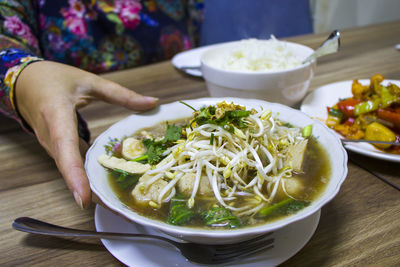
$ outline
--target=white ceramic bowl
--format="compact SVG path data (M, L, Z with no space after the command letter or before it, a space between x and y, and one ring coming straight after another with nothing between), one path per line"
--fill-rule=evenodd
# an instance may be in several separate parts
M223 100L243 105L249 108L259 109L261 106L269 109L278 114L279 119L300 127L313 124L313 134L328 152L331 166L331 175L328 185L320 197L307 207L295 214L286 218L259 226L229 230L211 230L169 225L169 224L142 216L123 204L114 193L109 184L106 171L97 161L98 156L105 153L104 145L108 143L109 138L120 138L131 135L139 129L152 126L159 122L192 116L192 110L186 106L178 102L162 105L158 109L145 113L132 115L114 124L97 138L87 152L85 166L92 190L104 203L107 207L126 218L140 224L160 230L170 235L184 240L202 243L215 244L230 243L247 239L265 233L276 230L289 224L305 218L316 212L336 195L347 174L347 155L338 137L322 123L309 117L301 112L283 105L259 100L232 98L203 98L195 100L184 100L190 105L197 108L207 105L213 105Z
M223 53L237 46L240 41L230 42L219 45L212 48L203 53L201 57L201 71L204 79L205 79L210 96L215 97L234 97L260 99L271 102L275 102L291 106L293 106L302 100L307 92L310 82L314 75L316 64L315 60L309 63L283 70L244 71L230 70L225 70L221 68L215 67L210 62ZM280 41L299 58L304 59L311 54L314 50L306 46L296 43Z

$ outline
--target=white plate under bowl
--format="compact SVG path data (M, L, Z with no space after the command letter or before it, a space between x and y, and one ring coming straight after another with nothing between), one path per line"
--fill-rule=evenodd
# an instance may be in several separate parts
M175 67L180 70L192 76L198 77L202 77L202 73L200 69L201 62L200 59L203 53L207 50L218 45L219 44L214 44L216 45L212 45L204 46L196 48L181 52L177 54L173 57L171 61L174 66ZM184 69L181 67L199 67L199 69Z
M302 220L296 222L278 230L273 233L274 243L274 248L259 253L245 260L224 265L217 266L245 267L257 267L261 266L265 267L276 266L284 262L293 256L304 247L314 233L318 225L320 216L319 209L317 212ZM154 240L148 241L139 240L135 241L102 239L102 242L108 251L117 259L128 266L139 267L143 266L150 267L169 266L184 267L206 266L189 262L173 247L161 241ZM171 237L151 228L142 226L132 222L131 223L102 207L97 204L95 212L95 224L97 232L98 231L147 234L163 236L171 239Z
M347 98L352 96L351 87L353 81L349 80L350 81L344 81L328 84L316 89L306 96L301 105L300 109L305 113L311 117L324 121L327 119L327 107L331 107L337 103L340 99ZM400 155L386 153L377 149L373 145L366 143L353 143L349 144L345 144L345 148L354 152L379 159L396 162L400 162ZM400 81L396 80L386 80L382 83L385 85L389 83L392 83L400 86ZM360 79L359 82L364 85L370 84L368 79ZM343 138L341 135L331 130L332 131L341 138Z

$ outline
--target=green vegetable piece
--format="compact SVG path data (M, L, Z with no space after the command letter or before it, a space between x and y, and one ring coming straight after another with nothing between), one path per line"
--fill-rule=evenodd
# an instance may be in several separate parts
M280 215L287 215L292 214L300 210L309 205L309 201L300 201L289 198L282 201L262 209L258 212L258 215L262 217L266 217L277 214Z
M217 118L216 114L216 110L217 110L215 106L210 106L202 108L194 114L194 118L191 123L196 123L199 125L209 124L213 124L221 127L225 130L232 133L234 132L234 126L240 129L248 127L246 122L241 119L248 117L251 113L251 111L241 110L226 111L222 116Z
M179 103L183 104L190 108L194 111L198 111L197 110L188 104L182 101L179 101Z
M311 135L312 131L312 125L310 124L303 128L303 132L302 133L303 137L309 137Z
M122 189L126 189L131 187L132 186L137 183L141 175L134 174L136 175L131 175L128 177L126 182L120 184L120 186Z
M181 225L185 224L191 220L195 215L194 211L193 211L186 206L186 202L187 202L182 196L176 195L171 201L169 213L169 215L167 219L167 223L174 225Z
M247 117L249 116L251 112L250 111L242 110L233 110L235 111L230 111L226 112L226 115L232 118L238 118Z
M282 124L284 126L289 128L293 128L294 126L290 123L286 122Z
M149 147L147 152L148 158L148 162L151 164L155 164L162 160L162 154L165 150L166 149L164 146L160 145L157 145L155 144Z
M147 161L148 159L148 155L146 154L142 156L140 156L129 161L139 162L143 161Z
M335 117L342 118L343 118L344 114L339 110L334 108L330 108L328 114Z
M306 207L311 203L307 201L295 201L293 202L288 204L285 210L281 211L286 215L291 214L293 214L302 209Z
M112 170L113 174L113 175L118 176L117 180L118 182L122 182L125 181L126 177L130 176L129 175L129 173L120 169L114 169Z
M145 147L146 147L147 151L144 156L138 158L139 160L135 159L132 161L137 161L146 160L150 164L155 164L163 159L162 153L167 149L167 147L171 146L173 142L179 140L181 135L182 127L174 125L169 125L167 122L167 128L166 133L163 139L159 141L156 141L152 139L144 139L142 142Z
M223 207L215 207L211 209L202 213L201 214L207 226L215 226L217 225L228 228L237 228L242 226L242 224L240 220L234 215L233 215L231 211Z
M375 100L362 102L354 106L354 115L356 116L370 112L378 109L381 102L380 98Z
M172 124L171 125L167 123L167 128L165 136L163 140L161 141L164 143L171 142L179 140L181 135L182 127L177 126Z
M116 181L117 181L119 186L123 189L125 189L135 184L138 180L141 175L135 174L131 174L125 171L118 169L113 169L112 172L113 175L116 176Z
M388 107L397 100L397 97L391 93L387 87L383 86L381 86L381 108L385 108Z

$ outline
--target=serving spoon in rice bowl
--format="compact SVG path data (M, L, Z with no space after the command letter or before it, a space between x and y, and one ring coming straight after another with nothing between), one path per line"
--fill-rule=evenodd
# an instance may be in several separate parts
M334 30L322 44L309 56L304 60L303 59L302 64L306 64L306 63L316 59L316 58L330 54L337 53L340 47L340 33L338 30Z

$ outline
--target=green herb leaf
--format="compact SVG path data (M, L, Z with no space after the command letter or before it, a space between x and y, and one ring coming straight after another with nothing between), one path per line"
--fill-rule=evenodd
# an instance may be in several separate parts
M262 209L258 212L258 215L262 217L266 217L276 215L287 215L295 213L309 205L310 202L306 201L300 201L289 198L282 201Z
M159 141L155 141L154 139L144 139L142 142L146 148L147 150L146 154L144 156L140 157L140 160L146 160L147 157L147 162L150 164L155 164L162 160L163 158L162 154L167 148L173 144L173 142L179 140L181 135L182 127L174 125L169 125L167 122L167 128L166 133L163 139Z
M161 142L157 142L151 139L146 139L142 141L144 145L147 149L146 156L147 154L147 160L149 164L155 164L162 160L162 155L163 153L166 149L165 145Z
M213 124L221 127L225 130L229 132L233 132L235 127L240 129L247 128L247 123L242 119L251 115L251 111L243 110L238 110L226 111L223 115L216 116L216 110L217 110L215 106L202 107L199 111L194 113L194 118L191 123L196 123L199 125L209 124Z
M131 174L123 170L119 169L113 169L112 171L112 175L116 178L117 184L123 189L125 189L132 186L133 185L137 182L141 175L137 174Z
M171 201L169 213L169 215L167 219L167 223L174 225L182 225L190 221L195 215L194 211L193 211L186 206L186 202L187 202L182 196L178 195L176 195Z
M237 228L241 226L242 226L242 224L240 220L234 215L233 215L231 211L223 207L215 207L207 211L205 211L201 214L207 226L216 226L230 228Z
M161 141L164 143L176 141L180 139L182 130L182 127L171 124L170 126L167 122L167 128L165 136L163 140Z
M231 118L237 118L248 117L251 113L251 111L241 110L236 110L232 111L227 111L226 114L228 116Z
M118 176L117 181L120 182L125 181L126 177L130 176L129 175L129 173L125 171L118 169L113 169L112 171L115 176Z

